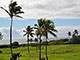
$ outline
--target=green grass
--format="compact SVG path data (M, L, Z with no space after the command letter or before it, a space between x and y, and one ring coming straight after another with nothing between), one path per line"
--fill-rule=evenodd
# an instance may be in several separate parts
M80 45L50 45L52 46L48 46L48 56L49 60L80 60ZM39 59L38 55L39 55L37 51L36 53L36 47L30 47L30 52L28 55L27 51L27 47L21 47L13 49L13 52L17 53L21 53L22 57L18 58L21 60L39 60L38 57ZM10 58L10 49L0 49L3 53L0 53L0 60L9 60ZM45 58L45 46L42 46L42 58Z

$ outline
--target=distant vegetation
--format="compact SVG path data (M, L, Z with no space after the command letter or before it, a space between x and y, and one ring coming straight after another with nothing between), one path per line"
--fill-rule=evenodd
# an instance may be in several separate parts
M68 39L71 41L70 42L74 44L80 44L80 35L78 35L78 31L76 30L75 29L71 35L71 32L69 30L68 35L72 37Z

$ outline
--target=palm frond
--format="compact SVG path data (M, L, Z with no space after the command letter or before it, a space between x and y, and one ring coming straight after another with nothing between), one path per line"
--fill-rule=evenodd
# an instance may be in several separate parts
M12 3L14 1L12 0L9 2Z
M24 18L18 15L12 15L16 17L22 18Z
M57 37L57 35L51 31L48 32L55 37Z
M26 34L22 35L24 36L28 35Z
M26 32L24 29L23 32Z
M31 33L30 36L33 37L34 33Z
M9 14L10 17L11 15L5 8L1 7L0 8L2 9Z
M39 26L36 24L34 24L34 26Z
M56 29L50 29L51 31L58 32Z

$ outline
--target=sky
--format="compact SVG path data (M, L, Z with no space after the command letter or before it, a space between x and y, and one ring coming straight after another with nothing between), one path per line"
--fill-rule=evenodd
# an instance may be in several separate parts
M24 28L28 26L28 25L35 26L33 25L38 22L36 21L41 18L44 18L52 20L54 22L55 28L56 29L58 30L58 33L56 33L58 37L56 38L52 37L54 36L49 35L49 38L56 39L64 38L68 38L67 32L69 31L73 32L76 28L78 31L80 35L80 0L23 0L25 1L21 0L14 0L12 1L17 1L18 5L20 5L22 7L22 11L26 12L25 13L20 15L24 18L22 19L18 18L14 18L13 25L13 38L14 42L16 40L20 40L22 42L21 40L23 39L24 40L23 44L25 41L26 37L23 37L24 32L23 34L23 32ZM0 41L2 44L5 39L6 41L9 40L9 31L10 23L10 19L8 15L4 10L0 9L0 32L4 33L3 34L3 42L2 40ZM8 5L10 2L10 0L0 0L0 6L1 6L8 10Z

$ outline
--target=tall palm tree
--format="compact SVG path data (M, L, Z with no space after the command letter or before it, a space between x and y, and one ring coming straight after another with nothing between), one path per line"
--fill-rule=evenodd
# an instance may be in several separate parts
M33 27L29 26L26 27L28 28L24 28L26 29L22 31L25 32L24 36L28 35L27 36L27 40L28 44L28 54L30 52L29 49L29 39L30 35L32 38L34 34L33 32L33 30L34 32Z
M12 29L13 21L13 17L16 17L23 18L17 14L20 14L25 12L21 11L22 7L21 6L17 6L17 2L16 1L12 2L14 1L12 0L11 1L9 5L9 10L4 9L6 8L0 7L2 9L7 13L9 14L7 15L9 15L11 19L10 32L10 43L11 55L12 53Z
M69 38L69 42L70 40L71 32L69 30L68 34Z
M48 60L47 51L47 47L48 43L47 38L48 40L48 33L49 33L55 37L57 37L55 33L53 32L59 32L55 29L53 28L55 28L54 24L55 23L50 20L43 19L43 26L44 32L43 30L44 35L46 38L46 60Z
M42 19L38 19L38 23L37 25L36 23L34 28L36 29L36 33L38 37L39 35L39 41L40 39L39 44L39 60L41 60L41 40L42 42L41 38L43 33L42 32L43 30L42 29L43 23Z

